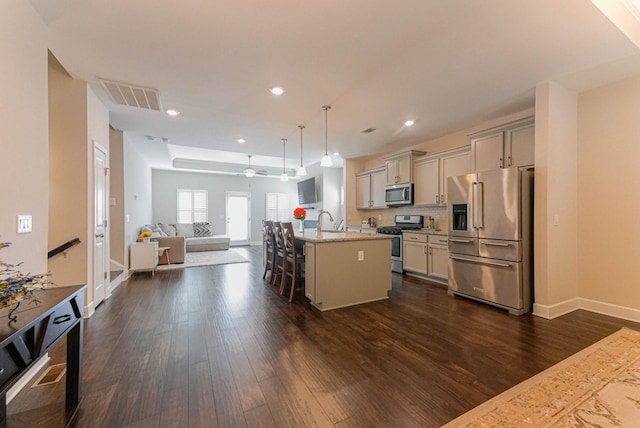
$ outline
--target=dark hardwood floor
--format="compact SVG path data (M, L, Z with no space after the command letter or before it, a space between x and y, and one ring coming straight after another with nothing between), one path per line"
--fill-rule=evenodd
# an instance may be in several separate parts
M444 287L395 274L389 300L322 313L310 307L301 294L291 305L262 281L262 258L259 246L238 248L250 258L250 263L193 268L138 275L121 284L85 323L83 389L84 399L76 427L437 427L625 326L640 330L639 324L579 310L551 321L528 315L517 318L497 309L465 299L448 296ZM27 388L8 406L10 414L51 402L63 403L64 380L53 386ZM64 345L58 345L52 355L53 362L64 359Z

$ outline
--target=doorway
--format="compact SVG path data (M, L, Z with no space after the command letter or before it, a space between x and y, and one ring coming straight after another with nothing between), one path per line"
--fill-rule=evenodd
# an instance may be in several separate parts
M93 274L94 274L92 295L94 308L102 302L106 298L107 278L107 258L109 253L107 252L108 241L106 237L107 233L108 200L107 163L107 159L106 150L104 149L94 141L94 225Z
M235 192L227 191L225 194L226 233L230 238L230 245L250 245L250 226L251 222L250 213L250 193L242 192Z

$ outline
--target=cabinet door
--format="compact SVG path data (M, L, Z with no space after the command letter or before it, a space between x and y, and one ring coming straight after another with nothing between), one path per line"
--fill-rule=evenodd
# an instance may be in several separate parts
M448 250L446 246L438 245L434 245L428 244L428 275L442 279L448 279Z
M360 175L356 177L356 208L363 209L370 208L371 204L371 183L370 185L371 177L370 173L364 175Z
M404 157L397 159L397 169L396 173L398 178L397 183L411 183L411 170L412 172L411 157L409 156L404 156Z
M471 172L471 156L468 151L463 153L442 157L440 164L440 193L439 204L446 204L448 199L447 196L447 178L453 176L467 174Z
M390 160L385 162L386 172L386 184L388 185L392 185L398 183L398 177L397 164L398 166L397 160Z
M493 170L503 168L503 154L504 132L498 132L498 133L472 140L471 144L472 148L472 162L473 170L477 172L482 171Z
M534 125L532 124L526 126L507 131L505 144L507 150L505 163L506 167L515 166L523 166L534 165L535 161L535 146Z
M315 262L315 244L305 243L304 251L305 253L305 296L315 303L316 287Z
M372 208L386 208L385 199L386 176L386 172L382 170L371 174L371 190Z
M414 205L437 205L440 199L439 192L439 158L416 162L414 166Z
M158 258L158 244L155 240L154 242L135 242L130 245L130 271L139 270L153 269L157 266Z
M427 274L427 244L416 242L403 242L403 269L419 273Z

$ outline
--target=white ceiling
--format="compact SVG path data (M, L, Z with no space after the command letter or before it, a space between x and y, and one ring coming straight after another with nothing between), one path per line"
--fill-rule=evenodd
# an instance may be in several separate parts
M177 2L150 0L29 0L47 24L50 50L73 76L88 81L109 110L111 126L122 130L156 168L170 168L173 157L245 164L251 153L253 166L282 166L282 138L287 138L287 168L300 164L300 124L304 124L304 164L317 163L324 152L325 128L323 105L328 104L328 148L347 158L397 150L510 113L533 107L535 85L554 78L579 90L640 72L639 50L588 0L326 0L322 2L294 0L184 0ZM180 110L180 117L114 104L100 86L98 78L158 89L164 107ZM267 90L276 84L285 88L285 94L277 98ZM402 125L407 118L417 120L411 129ZM378 128L371 134L360 133L368 127ZM237 144L238 137L247 139L245 144Z

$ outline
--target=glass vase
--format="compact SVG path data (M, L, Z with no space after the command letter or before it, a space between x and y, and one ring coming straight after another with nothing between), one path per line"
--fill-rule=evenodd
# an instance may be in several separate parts
M299 225L299 232L300 234L304 234L304 220L300 220Z

